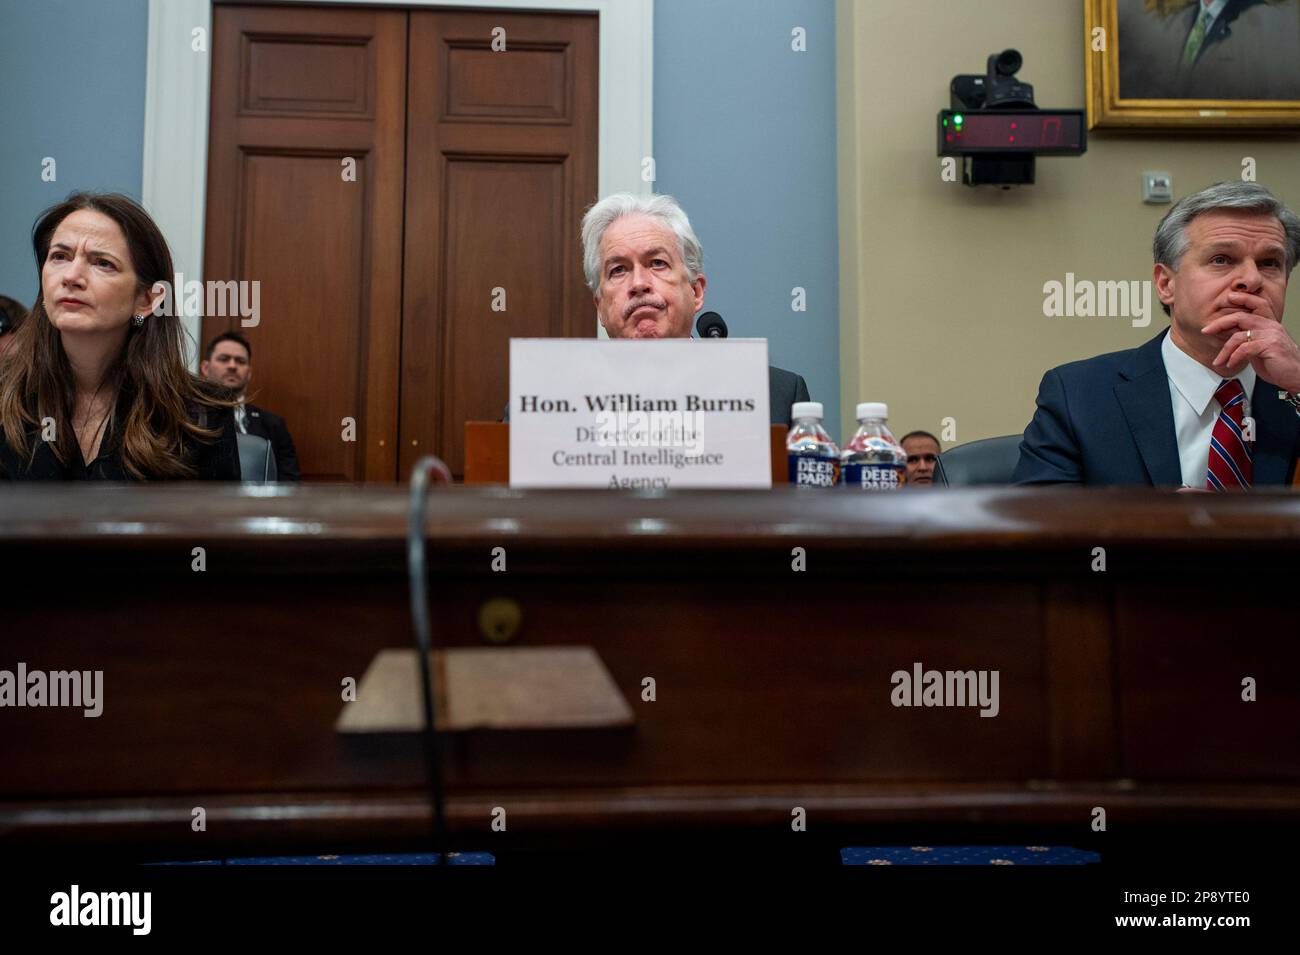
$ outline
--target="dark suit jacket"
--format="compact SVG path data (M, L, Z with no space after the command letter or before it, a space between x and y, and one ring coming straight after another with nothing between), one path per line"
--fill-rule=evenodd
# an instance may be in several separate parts
M1046 373L1041 383L1035 415L1024 434L1012 482L1020 484L1081 483L1091 485L1131 485L1182 486L1182 477L1168 377L1160 348L1168 328L1142 346L1060 366ZM1300 418L1290 404L1277 398L1278 387L1257 377L1250 404L1257 428L1253 459L1253 485L1258 486L1290 484L1300 450Z
M260 436L270 441L275 455L278 481L301 481L301 475L294 445L283 418L251 404L245 403L246 423L249 434Z
M769 366L769 397L770 423L774 425L780 424L788 427L792 425L791 412L793 403L811 400L806 383L801 375L773 366ZM504 422L509 422L509 407L508 404L502 418Z
M0 430L0 480L97 480L123 482L136 480L126 471L121 454L121 436L119 423L125 420L129 407L129 396L124 393L119 396L113 420L106 423L97 457L87 465L82 459L79 451L74 451L75 459L65 465L60 463L49 444L41 440L39 428L28 432L28 454L21 458L8 444ZM195 471L192 479L240 481L241 476L234 416L230 408L208 408L192 405L188 408L190 420L219 433L214 441L186 440L185 456Z
M1124 55L1120 57L1119 74L1120 95L1126 98L1219 99L1294 99L1300 96L1300 79L1294 66L1300 59L1300 6L1293 0L1281 3L1267 3L1262 0L1230 0L1205 36L1194 64L1182 65L1183 50L1201 10L1200 0L1166 17L1145 11L1143 0L1119 0L1117 7L1117 28Z
M788 427L792 425L791 415L792 405L797 402L811 401L806 383L801 375L773 366L769 366L769 390L770 424L782 424Z

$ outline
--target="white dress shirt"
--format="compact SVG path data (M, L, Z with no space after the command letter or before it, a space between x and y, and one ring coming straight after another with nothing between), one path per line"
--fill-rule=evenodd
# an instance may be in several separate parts
M1162 344L1162 357L1167 371L1183 484L1188 487L1204 489L1206 485L1211 435L1222 408L1213 396L1223 380L1218 374L1187 354L1175 343L1171 334L1167 334ZM1248 363L1235 377L1242 385L1245 395L1244 415L1249 416L1251 398L1257 375Z
M1227 5L1228 0L1213 0L1213 2L1207 3L1202 0L1198 7L1198 18L1205 13L1209 13L1209 19L1206 25L1206 35L1208 36L1218 18L1221 14Z

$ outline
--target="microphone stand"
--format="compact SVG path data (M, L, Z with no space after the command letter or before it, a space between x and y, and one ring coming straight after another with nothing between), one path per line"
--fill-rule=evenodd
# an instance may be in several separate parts
M411 608L418 659L424 724L423 736L428 791L432 812L432 837L439 865L446 864L447 837L441 762L441 743L435 723L434 691L430 670L430 661L432 649L431 628L427 598L427 578L425 554L425 524L427 509L427 497L431 473L435 473L442 483L450 485L453 479L447 466L436 456L425 456L418 461L412 470L407 540L407 557L410 587Z

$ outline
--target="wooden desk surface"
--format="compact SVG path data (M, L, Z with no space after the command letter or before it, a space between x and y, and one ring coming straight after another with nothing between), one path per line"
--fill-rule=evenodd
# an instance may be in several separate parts
M515 601L523 618L514 646L593 646L636 715L631 730L456 734L446 755L450 824L468 839L488 835L493 807L506 806L515 834L697 825L788 826L791 804L828 823L955 820L1080 822L1099 803L1126 818L1300 819L1300 651L1293 594L1300 569L1300 497L1284 492L1231 496L1069 489L912 490L886 496L831 492L532 492L456 487L431 493L428 524L435 640L444 646L486 646L478 613L494 597ZM346 738L335 732L344 677L359 678L379 650L411 646L404 544L407 498L401 488L15 487L0 495L0 561L6 569L4 669L104 671L104 714L93 720L69 709L0 708L0 844L117 841L185 845L193 806L206 807L213 852L424 832L419 745L408 736ZM920 662L926 669L999 671L1000 711L989 719L969 707L895 707L891 674ZM1257 703L1241 700L1244 678L1257 681ZM506 572L492 570L495 547L505 547ZM645 678L655 679L655 701L641 698Z
M856 494L850 490L811 491L785 487L762 491L522 491L502 487L440 486L429 493L429 539L457 546L502 536L586 546L596 541L634 544L663 538L740 547L801 537L868 548L922 547L931 550L1017 544L1044 551L1095 541L1145 546L1192 540L1199 546L1233 541L1287 550L1300 543L1300 495L1283 490L1233 494L1184 494L1151 489L1025 488L909 489L893 494ZM43 543L111 543L112 547L147 550L198 535L255 551L314 540L371 541L387 547L404 545L408 489L385 485L213 485L178 484L143 487L12 484L0 496L0 549Z

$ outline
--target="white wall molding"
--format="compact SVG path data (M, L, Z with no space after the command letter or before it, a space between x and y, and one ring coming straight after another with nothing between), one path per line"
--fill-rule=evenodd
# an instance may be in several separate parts
M142 200L169 240L177 270L190 279L202 278L213 0L149 0ZM642 159L652 156L653 98L653 0L406 0L399 5L413 9L425 7L583 12L599 14L599 143L598 194L617 192L652 193L652 184L641 180ZM394 6L393 0L281 0L285 3L336 4L346 6ZM193 30L203 28L208 52L195 52L192 47ZM197 343L199 319L186 318L186 329Z
M142 200L167 238L176 270L187 277L202 278L208 132L210 53L192 49L193 29L203 28L206 48L210 51L211 17L210 0L149 0L143 153ZM190 337L190 363L195 369L200 320L196 317L181 319Z

